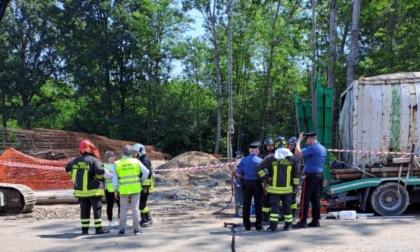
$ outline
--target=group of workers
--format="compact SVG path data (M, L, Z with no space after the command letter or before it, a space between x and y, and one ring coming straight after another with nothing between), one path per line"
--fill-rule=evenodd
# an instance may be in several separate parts
M107 215L109 222L109 227L112 228L117 226L113 221L113 209L115 201L118 205L119 229L119 234L124 236L127 219L127 215L129 203L131 203L131 209L133 218L134 236L142 232L140 227L149 227L153 222L147 203L148 196L154 189L150 160L146 156L146 150L144 146L138 143L132 146L127 145L122 148L122 155L121 159L117 160L113 151L106 151L104 163L100 160L99 152L95 145L89 140L85 139L80 142L80 151L81 155L68 163L65 167L66 172L71 176L74 186L74 194L79 200L81 212L81 217L82 235L89 235L90 214L92 208L94 218L95 234L105 234L109 233L109 229L102 226L102 197L105 196L107 204ZM141 216L140 222L138 217Z
M278 222L284 220L284 230L288 231L293 228L320 227L320 195L323 177L323 167L326 156L326 149L317 141L316 132L305 133L301 132L298 138L292 136L288 141L283 137L279 137L275 140L269 138L264 141L264 153L259 156L260 141L255 141L249 145L249 155L241 159L235 174L242 182L243 216L243 224L246 230L251 230L250 211L252 199L254 199L256 220L254 225L256 230L262 230L264 222L269 222L268 230L275 233L278 229ZM114 152L106 150L104 164L100 159L99 152L95 145L89 140L85 139L80 142L80 155L68 163L65 167L66 172L71 176L74 186L74 194L80 201L82 234L86 236L89 232L91 208L94 216L95 234L107 234L110 230L102 226L102 197L105 196L107 203L107 215L110 229L117 226L113 221L113 209L115 201L118 205L119 229L119 234L124 236L127 219L128 206L130 202L133 219L134 235L142 233L140 227L147 227L153 223L147 203L148 196L154 189L150 160L146 156L146 150L144 146L138 143L132 146L127 145L122 148L122 158L117 161ZM292 226L297 207L296 196L301 174L300 167L300 160L302 156L305 162L304 177L302 185L300 214L299 222ZM307 223L309 203L312 207L312 221ZM306 147L301 150L301 143L304 139Z
M293 228L320 227L320 208L321 210L320 198L323 176L323 167L326 156L326 149L317 140L316 132L311 132L307 133L301 132L298 138L292 136L287 142L284 137L280 136L275 140L269 138L264 141L264 153L259 156L260 141L255 141L249 145L249 155L241 159L235 173L236 177L242 181L242 196L243 210L242 217L245 230L251 230L250 211L252 199L254 199L255 215L256 220L254 225L256 230L262 230L265 222L269 223L268 231L277 232L279 220L284 222L283 230L289 231ZM297 205L296 200L296 195L301 175L300 163L302 158L304 158L304 166L299 221L293 225L293 219L296 214ZM308 212L310 204L312 208L312 221L307 223ZM305 148L301 148L301 141L305 141Z

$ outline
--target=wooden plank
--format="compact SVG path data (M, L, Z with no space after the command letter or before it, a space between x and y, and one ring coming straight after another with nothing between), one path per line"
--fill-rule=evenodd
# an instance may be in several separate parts
M382 141L383 137L382 134L383 130L381 129L387 124L386 120L385 123L382 119L383 110L382 112L383 96L383 90L387 89L386 85L379 85L377 86L371 85L368 86L369 93L371 96L371 115L366 115L370 118L370 122L371 136L364 140L369 143L368 150L376 150L383 151L387 145L382 145ZM383 164L387 164L387 159L388 155L382 154L370 154L368 165L378 164L382 163Z
M416 92L416 99L415 97L416 103L416 112L414 115L416 119L416 121L414 125L416 134L413 137L413 143L415 143L415 151L416 155L420 155L420 133L419 135L420 129L420 80L415 84Z
M408 84L401 84L400 87L401 96L400 111L400 116L401 114L400 120L401 128L400 126L399 142L398 146L400 151L409 152L411 151L411 144L410 144L408 139L410 132L410 93L410 85Z
M359 91L359 96L360 98L358 102L361 105L359 111L362 113L359 116L359 121L361 125L360 131L357 133L360 135L360 139L358 143L357 150L369 151L372 150L371 147L372 141L377 141L378 137L374 132L378 130L372 127L372 112L374 105L372 101L373 89L374 85L359 85L364 89ZM361 154L360 158L359 165L371 165L371 162L375 162L377 159L373 160L375 157L368 152L366 152ZM373 135L377 136L374 139Z
M351 123L352 128L351 129L351 138L352 136L351 143L351 149L355 149L358 147L357 143L360 143L362 139L362 135L360 133L362 129L362 121L361 121L363 117L361 115L362 112L360 106L359 107L360 102L363 98L363 86L359 85L357 80L353 85L354 85L353 102L353 120ZM351 164L356 166L360 164L360 160L361 154L356 153L352 153L352 162Z
M392 88L390 84L385 84L383 85L382 86L382 113L380 117L382 122L381 129L381 139L379 140L380 144L380 146L382 146L381 150L388 151L389 151L390 147L391 130L392 112ZM387 159L389 155L386 155L385 159Z

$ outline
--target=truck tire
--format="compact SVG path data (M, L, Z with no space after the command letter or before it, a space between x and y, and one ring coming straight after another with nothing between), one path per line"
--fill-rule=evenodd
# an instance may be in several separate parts
M370 205L375 212L379 215L384 216L396 216L401 214L405 211L408 206L409 202L409 195L406 189L401 185L397 183L386 183L381 185L374 189L369 198Z

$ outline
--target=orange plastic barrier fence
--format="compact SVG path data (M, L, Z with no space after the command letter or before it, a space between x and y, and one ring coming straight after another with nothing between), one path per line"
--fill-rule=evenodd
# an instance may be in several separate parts
M65 165L72 159L56 160L47 160L33 157L20 152L14 149L10 148L3 153L0 157L0 182L7 183L23 184L34 190L68 189L72 189L73 185L70 176L65 171Z

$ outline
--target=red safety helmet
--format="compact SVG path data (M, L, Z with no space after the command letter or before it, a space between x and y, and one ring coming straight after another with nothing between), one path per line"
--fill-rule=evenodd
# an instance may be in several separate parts
M80 142L80 152L83 153L89 153L93 154L98 158L100 158L99 152L95 145L89 140L87 139L85 139Z

